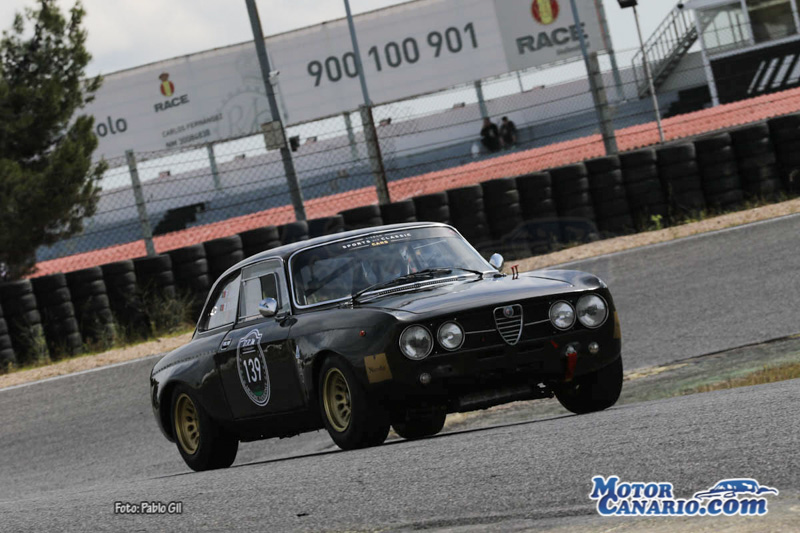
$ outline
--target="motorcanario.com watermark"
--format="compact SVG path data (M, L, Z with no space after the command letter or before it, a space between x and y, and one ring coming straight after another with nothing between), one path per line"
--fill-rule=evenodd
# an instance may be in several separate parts
M618 476L594 476L592 480L592 487L589 497L596 502L597 512L603 517L623 516L755 516L766 515L768 511L767 495L778 495L779 491L774 488L760 485L756 480L749 478L734 478L721 480L709 489L697 492L689 499L675 499L672 482L622 482Z
M114 514L131 515L177 515L183 513L183 501L178 501L169 502L149 501L140 502L136 503L116 501L114 504Z

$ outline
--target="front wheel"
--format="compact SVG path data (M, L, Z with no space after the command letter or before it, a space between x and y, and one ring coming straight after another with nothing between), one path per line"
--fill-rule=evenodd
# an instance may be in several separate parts
M564 408L576 414L584 414L603 410L614 405L620 396L623 380L623 368L621 355L612 363L593 373L578 377L571 382L563 384L555 390L556 397Z
M446 412L439 411L434 414L426 416L409 419L402 422L398 421L394 422L392 426L397 434L404 439L411 440L422 438L434 435L440 432L445 424L446 416Z
M325 360L321 370L318 390L320 409L325 426L333 441L343 450L350 450L379 445L386 439L390 427L388 413L369 396L367 392L357 379L351 367L342 358L333 356Z
M234 461L238 450L238 439L226 432L210 418L197 401L194 392L186 386L178 386L173 394L171 408L173 428L173 432L178 449L186 464L194 471L203 471L230 467Z

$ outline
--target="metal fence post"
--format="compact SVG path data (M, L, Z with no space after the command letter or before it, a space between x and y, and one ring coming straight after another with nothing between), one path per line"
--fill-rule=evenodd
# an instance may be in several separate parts
M382 155L373 116L371 107L367 106L361 106L360 111L364 128L365 141L370 162L371 169L376 178L376 187L378 199L380 204L386 204L390 203L390 198Z
M359 159L358 149L357 146L356 137L353 129L352 120L349 112L345 112L343 115L344 117L348 140L350 146L352 159L356 163Z
M140 224L143 238L148 256L155 256L156 252L154 247L152 231L146 209L146 206L137 167L135 155L133 150L126 150L126 157L131 177L132 187L134 194Z
M475 80L474 85L477 96L479 108L481 115L481 119L490 118L489 115L484 96L482 86L482 80Z
M217 166L216 159L212 143L206 144L208 155L210 168L215 189L220 192L222 189L219 172Z

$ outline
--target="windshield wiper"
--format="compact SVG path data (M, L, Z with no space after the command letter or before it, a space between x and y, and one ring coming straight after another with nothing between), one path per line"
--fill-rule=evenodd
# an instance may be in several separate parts
M446 275L452 273L452 269L448 268L430 268L421 271L407 274L391 280L377 283L356 292L352 297L353 302L366 293L395 286L408 281L414 281L430 279L438 275Z
M451 267L454 269L478 275L480 279L483 279L485 273L481 271L462 267Z

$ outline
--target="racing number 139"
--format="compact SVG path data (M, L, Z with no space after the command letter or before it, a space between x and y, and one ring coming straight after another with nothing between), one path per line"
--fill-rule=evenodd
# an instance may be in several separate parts
M255 358L248 359L244 361L244 367L246 376L249 383L258 383L261 381L262 373L260 361L257 357L253 357Z
M372 45L367 54L374 60L377 71L381 72L386 64L392 68L397 68L404 64L413 64L420 60L420 47L415 37L409 37L399 42L391 41L381 48ZM475 50L479 47L474 25L471 21L464 27L462 31L455 27L449 27L444 32L432 31L427 35L426 43L434 51L434 58L440 58L445 51L455 54L470 46ZM341 57L331 56L322 62L316 60L309 63L307 69L309 75L315 78L315 86L319 86L325 76L332 84L339 81L345 76L352 78L358 77L358 70L356 65L355 56L352 52L348 52Z

